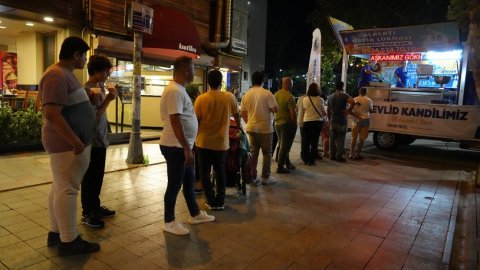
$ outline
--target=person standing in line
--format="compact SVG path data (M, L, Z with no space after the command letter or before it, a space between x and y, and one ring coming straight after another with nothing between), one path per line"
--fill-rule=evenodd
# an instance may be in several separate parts
M373 76L378 74L372 69L376 66L377 62L373 60L371 60L361 68L360 80L358 86L359 89L365 86L369 86L369 83L373 80Z
M371 99L366 96L366 88L361 88L359 96L354 98L355 104L353 108L353 114L355 117L354 125L352 129L352 135L350 147L350 152L349 159L362 159L362 156L360 156L360 153L364 144L365 140L368 136L370 121L370 115L373 111L373 103ZM355 148L356 144L357 138L359 138L359 142L357 148Z
M261 175L262 181L255 179L253 183L255 185L263 184L265 185L274 183L277 181L270 177L271 172L272 148L273 126L273 114L277 112L277 105L273 94L262 86L266 79L266 73L258 71L252 74L252 81L253 87L248 90L246 94L242 97L241 104L241 115L246 124L246 131L249 139L250 147L254 161L253 162L254 167L256 168L258 163L258 158L260 149L262 150L263 158L262 174Z
M87 66L89 76L89 80L85 83L85 89L96 112L97 124L96 132L93 140L89 166L83 178L81 187L82 217L82 224L92 227L104 227L104 223L103 218L115 216L115 211L111 210L104 206L101 206L100 199L100 194L104 176L107 148L109 144L108 135L108 123L106 110L111 101L116 98L116 91L115 87L109 87L107 95L105 83L113 66L108 58L104 56L92 55L89 59Z
M354 100L349 95L345 93L344 87L344 83L340 81L336 83L336 92L329 97L328 107L327 112L330 124L330 159L335 160L339 162L344 162L346 161L343 155L346 132L347 132L347 116L352 113L352 109L355 104ZM349 105L347 110L347 104Z
M214 221L215 217L207 214L205 211L200 210L196 201L194 187L195 178L194 171L194 156L192 151L194 142L198 129L198 123L192 102L185 89L186 84L192 82L195 74L193 60L188 57L178 57L174 63L174 78L165 89L160 100L160 114L164 127L160 141L160 149L166 160L167 166L167 176L168 180L167 187L164 197L164 225L163 230L170 233L178 235L184 235L189 234L189 230L180 223L175 220L175 207L177 196L183 184L183 195L186 201L190 216L188 223L195 224Z
M79 37L72 36L65 39L62 44L59 55L59 62L49 67L43 75L39 83L39 92L38 96L42 109L43 124L42 129L42 143L50 158L50 165L53 177L48 203L51 230L48 234L47 243L49 247L57 246L61 255L71 255L91 253L100 250L100 245L83 240L79 235L77 229L77 197L84 174L88 167L90 158L91 142L94 136L96 125L96 119L95 112L89 100L87 93L73 73L74 69L83 69L86 62L86 57L89 47L87 43Z
M233 114L237 128L241 129L236 97L232 93L221 91L222 75L220 71L216 70L211 70L207 76L207 81L210 89L205 93L199 96L196 100L194 107L199 125L198 133L195 141L196 149L196 158L198 161L200 178L203 186L206 199L206 206L211 210L224 210L226 175L225 167L227 151L229 147L229 136L230 118ZM210 179L212 165L215 172L216 178L216 192L213 190L211 177Z
M328 158L330 157L329 148L329 139L330 127L328 117L325 117L324 120L323 126L321 131L320 134L322 140L323 156L323 157ZM326 104L328 99L326 94L322 91L321 97L324 101L324 104Z
M307 93L307 97L303 99L303 104L304 114L303 125L306 143L302 144L305 148L301 150L304 154L305 159L303 160L306 165L311 166L316 164L315 160L317 156L318 152L318 144L321 130L323 126L323 117L326 115L324 101L320 96L320 89L318 84L312 83L308 88Z
M306 143L303 126L304 111L303 106L303 99L308 96L307 95L303 95L299 97L298 97L296 106L297 112L297 120L298 126L300 130L301 142L300 154L300 158L303 160L301 161L305 160L305 156L303 151L306 147L304 144Z
M295 103L294 97L291 93L293 82L290 77L284 77L282 80L282 88L274 94L274 97L278 107L278 111L275 115L275 128L277 135L279 144L278 157L277 161L278 163L278 167L275 173L289 173L296 168L291 162L289 158L289 154L295 135L297 129Z
M396 87L401 87L405 88L407 84L407 72L406 67L407 63L406 61L402 61L401 64L401 66L397 68L394 72L394 75L396 79Z

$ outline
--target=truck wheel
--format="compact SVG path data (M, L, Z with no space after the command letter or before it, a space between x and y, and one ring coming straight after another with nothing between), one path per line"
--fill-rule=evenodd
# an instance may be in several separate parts
M399 143L402 145L409 145L415 141L417 139L411 136L405 135L402 136L400 136Z
M382 150L392 150L398 146L399 140L399 136L398 134L383 132L374 132L373 139L374 143L376 147Z

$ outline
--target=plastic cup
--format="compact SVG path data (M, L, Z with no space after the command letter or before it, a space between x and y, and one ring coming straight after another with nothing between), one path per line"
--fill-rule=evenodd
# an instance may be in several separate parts
M101 92L101 88L92 88L90 89L93 94L100 94Z

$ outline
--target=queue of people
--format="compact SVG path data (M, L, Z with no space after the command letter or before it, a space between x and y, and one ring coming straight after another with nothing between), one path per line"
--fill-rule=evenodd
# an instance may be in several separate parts
M229 127L233 116L238 129L243 132L240 115L246 125L245 129L253 158L253 168L257 168L258 156L262 150L263 160L260 178L253 180L253 185L270 185L277 181L271 177L272 145L273 132L277 133L279 145L276 174L290 173L296 168L289 156L298 125L302 137L301 157L305 165L315 165L318 157L318 144L321 133L325 156L330 148L330 159L341 162L346 160L342 157L347 123L347 115L352 114L356 118L351 145L350 158L361 158L360 152L367 135L372 103L365 95L365 90L355 100L346 94L342 82L337 83L335 93L328 98L328 111L318 83L310 84L307 91L296 103L291 92L293 81L289 76L282 79L282 89L274 95L262 86L267 78L264 72L254 72L252 76L252 86L242 98L240 112L235 96L231 93L221 91L222 75L218 70L212 70L207 74L208 91L198 96L195 102L188 96L185 86L194 79L194 65L191 58L181 57L174 62L174 77L162 94L159 116L164 124L159 148L165 158L167 167L167 186L164 196L164 231L177 235L189 235L189 230L180 222L176 220L175 207L178 194L181 189L190 215L187 223L196 224L214 221L215 217L202 210L195 196L195 166L197 166L206 201L204 206L210 210L223 210L225 206L225 159L229 144ZM89 80L82 86L72 72L76 69L83 69L87 61L86 56L89 46L80 38L71 36L63 41L60 52L59 62L47 69L39 84L39 98L42 105L43 124L42 131L42 143L49 154L53 178L49 201L50 231L46 240L49 247L57 246L61 255L70 255L91 253L100 250L100 245L82 239L77 230L76 209L77 195L81 188L82 224L97 228L105 227L104 218L115 216L116 212L102 205L100 199L108 142L108 122L105 110L117 96L115 85L105 84L113 66L107 57L92 55L87 63ZM215 180L211 179L212 167L215 174ZM329 129L325 135L325 128ZM195 155L193 149L195 143Z

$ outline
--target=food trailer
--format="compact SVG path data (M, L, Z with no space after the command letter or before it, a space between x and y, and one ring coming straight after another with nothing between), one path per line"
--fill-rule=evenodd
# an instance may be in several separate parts
M464 96L467 65L467 49L460 42L457 24L453 22L392 28L381 28L362 30L350 30L338 31L346 56L350 55L377 61L379 68L378 74L375 78L367 87L367 95L373 100L374 108L371 117L370 129L374 134L373 138L376 146L381 149L392 149L401 144L410 144L417 138L423 138L447 141L459 141L461 147L472 149L480 149L480 105L464 105ZM395 70L400 66L402 61L406 61L405 71L407 80L404 87L394 87L397 80L394 74Z

